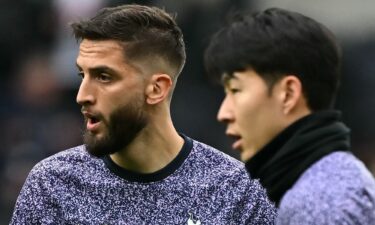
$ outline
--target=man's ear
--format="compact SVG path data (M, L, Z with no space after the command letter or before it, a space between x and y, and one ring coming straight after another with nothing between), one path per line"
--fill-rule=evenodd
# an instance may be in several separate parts
M156 104L162 101L166 98L167 98L169 94L172 87L173 82L170 76L166 74L155 74L153 75L152 75L146 88L146 99L147 103L151 105Z
M297 77L292 75L290 75L283 77L279 82L279 84L281 89L282 111L284 114L288 114L292 112L293 111L299 110L299 108L304 102L303 94L302 85L301 81Z

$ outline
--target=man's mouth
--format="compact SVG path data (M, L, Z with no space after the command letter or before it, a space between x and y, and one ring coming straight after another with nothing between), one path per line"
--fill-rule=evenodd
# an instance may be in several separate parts
M241 151L242 149L242 139L240 135L228 134L227 135L233 140L232 149Z
M92 117L90 119L90 117L85 121L87 121L86 126L87 130L92 132L96 130L98 127L100 123L100 120L98 118Z
M99 125L100 125L101 121L100 117L92 113L91 113L84 111L82 112L85 118L86 125L86 129L91 132L93 132L98 129Z

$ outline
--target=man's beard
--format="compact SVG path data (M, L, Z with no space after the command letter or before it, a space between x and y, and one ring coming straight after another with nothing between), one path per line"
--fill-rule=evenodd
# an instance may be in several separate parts
M85 129L84 136L84 143L86 146L86 150L92 155L98 157L102 157L106 155L112 154L124 149L136 138L139 133L147 124L148 120L139 103L139 101L137 105L137 99L133 102L119 108L111 113L108 120L101 119L101 121L106 128L106 133L100 138L95 137L95 135Z

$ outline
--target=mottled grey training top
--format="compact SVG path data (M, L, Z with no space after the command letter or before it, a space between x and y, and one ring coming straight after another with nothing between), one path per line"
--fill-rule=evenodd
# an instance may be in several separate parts
M38 163L31 171L22 189L17 201L11 224L161 224L211 224L255 224L273 224L276 215L274 206L268 201L265 192L258 182L249 178L242 163L219 151L184 136L185 142L184 146L176 158L163 169L152 174L139 174L119 168L109 157L101 159L90 156L82 146L77 147L61 152Z
M282 198L279 208L279 214L276 224L285 225L355 225L375 225L375 182L373 177L361 162L348 152L335 152L324 157L313 165L306 171L302 175L294 185Z

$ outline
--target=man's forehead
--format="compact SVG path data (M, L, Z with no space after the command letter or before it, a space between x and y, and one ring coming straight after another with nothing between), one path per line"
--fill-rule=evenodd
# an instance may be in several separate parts
M89 40L85 39L80 43L79 50L79 55L82 56L102 55L117 54L115 53L120 54L122 55L123 49L121 45L116 41L112 40Z
M104 62L102 60L115 62L122 62L124 59L123 51L121 45L117 41L107 40L90 40L84 39L80 44L77 59L77 64L79 65L84 62L87 63L94 64L98 63L101 64Z

